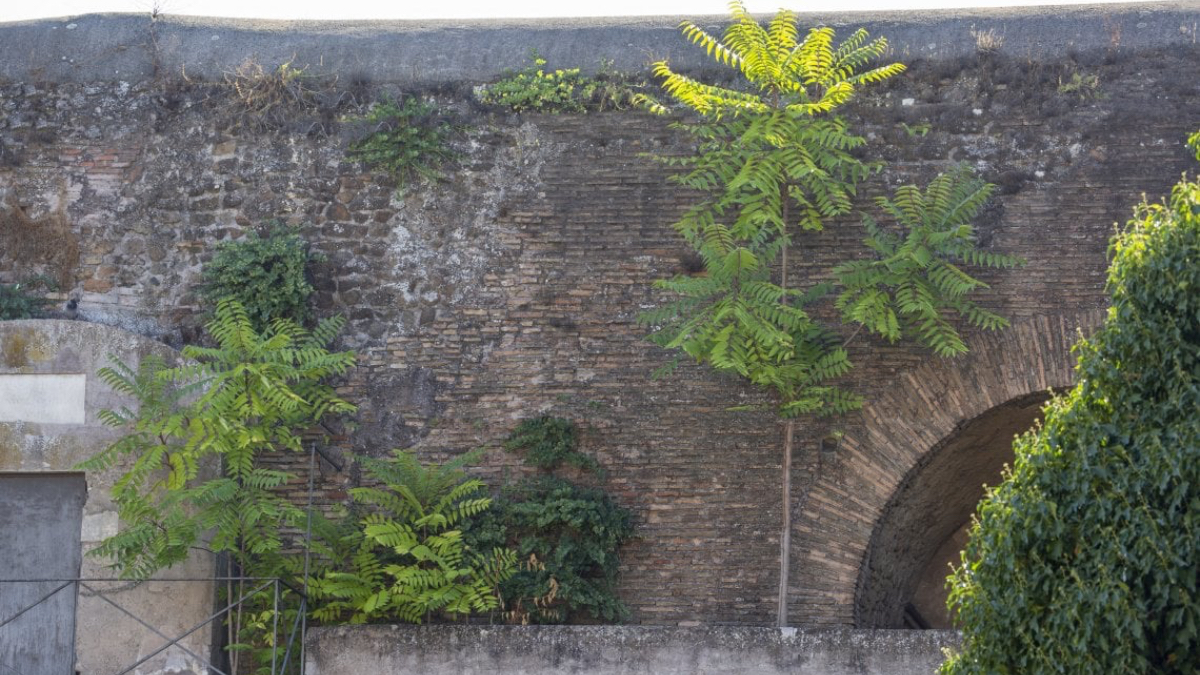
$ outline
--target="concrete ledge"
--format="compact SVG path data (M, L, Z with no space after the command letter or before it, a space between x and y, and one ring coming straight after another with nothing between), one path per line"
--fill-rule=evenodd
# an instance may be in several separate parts
M260 21L163 16L153 23L148 15L94 14L59 19L0 24L0 78L23 82L141 81L156 76L178 77L185 72L190 77L214 80L252 58L270 69L289 60L313 74L417 85L487 81L527 63L530 49L537 48L555 66L594 69L600 59L611 59L616 70L643 73L648 62L667 57L683 71L707 65L701 51L686 43L677 29L681 17L506 21ZM977 42L971 31L992 31L1003 39L1002 51L1016 56L1060 54L1069 50L1126 49L1195 44L1200 10L1193 1L1105 5L901 12L804 13L802 25L830 25L844 29L865 26L873 35L888 37L899 59L944 58L974 53ZM689 17L718 31L725 23L725 17Z
M427 674L492 675L498 673L620 675L639 673L702 675L706 674L899 675L929 675L943 660L942 648L958 645L958 634L951 631L857 630L810 631L789 629L714 626L690 628L614 626L442 626L343 626L312 629L308 636L307 666L309 675L376 675Z

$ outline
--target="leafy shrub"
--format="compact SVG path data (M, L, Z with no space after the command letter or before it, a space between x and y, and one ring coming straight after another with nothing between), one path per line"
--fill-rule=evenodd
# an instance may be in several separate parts
M52 302L43 296L30 292L36 289L43 291L51 291L55 289L53 281L45 277L38 276L23 282L11 284L0 284L0 320L15 320L36 318Z
M520 623L563 623L585 615L595 620L620 621L628 617L628 610L616 595L615 586L619 563L618 548L633 534L632 515L601 489L584 487L550 476L541 476L506 488L491 510L472 524L467 536L473 547L485 549L507 545L515 550L519 559L527 562L501 586L507 619Z
M589 109L622 108L632 104L636 96L633 87L621 81L620 77L610 71L609 63L604 63L596 77L584 76L579 68L546 70L547 61L534 50L531 55L531 65L496 82L479 88L478 97L483 104L506 108L515 112L568 113L583 113Z
M1065 81L1062 76L1059 77L1057 91L1061 94L1077 96L1080 101L1094 100L1104 98L1098 74L1084 74L1073 70Z
M458 157L449 144L456 130L444 114L435 105L410 96L397 101L386 101L376 104L365 116L357 119L370 129L367 134L350 145L349 156L374 168L385 170L400 183L400 188L419 177L432 182L442 179L441 167Z
M212 260L205 266L200 295L213 305L226 298L232 298L242 306L257 331L262 332L276 319L286 319L302 325L310 316L308 301L314 290L307 277L307 266L311 259L307 244L296 231L276 222L271 225L265 238L253 231L242 239L218 244Z
M501 545L484 552L470 551L459 527L486 511L493 501L483 495L482 481L466 478L461 466L479 455L472 452L442 466L425 467L411 454L398 450L390 460L358 459L368 476L382 484L378 487L361 487L350 490L355 502L372 508L344 538L353 552L345 571L333 568L312 582L312 594L320 603L312 615L321 621L332 621L348 616L350 624L393 618L415 623L439 613L461 616L494 610L500 601L499 585L512 576L516 562L515 553Z
M136 409L102 410L100 420L127 433L106 449L79 466L86 471L107 470L128 457L130 467L114 485L112 496L124 528L95 549L95 555L111 558L124 577L143 578L186 559L190 547L211 533L207 546L215 552L247 553L252 557L236 561L248 568L254 556L281 550L280 527L298 522L303 513L274 490L293 476L260 464L263 453L302 451L303 434L329 416L353 411L355 407L337 396L324 379L344 373L356 360L352 352L328 352L327 347L344 323L339 318L320 323L311 333L288 321L277 321L262 335L255 331L247 313L235 300L225 299L218 304L214 318L205 326L216 347L186 346L181 355L191 363L170 369L156 357L143 359L137 370L119 362L100 370L100 378L115 391L138 400ZM201 476L201 467L210 466L218 459L223 471L216 477Z
M941 667L944 674L993 673L1194 673L1200 665L1200 430L1200 206L1200 181L1176 184L1168 203L1138 206L1127 230L1114 238L1108 288L1113 300L1104 327L1077 346L1076 387L1047 406L1043 425L1016 440L1014 467L980 505L962 564L950 578L950 602L964 633L962 651Z
M577 451L577 429L575 423L566 419L549 416L543 416L522 421L502 446L509 451L524 451L524 460L543 470L552 470L565 463L587 471L598 471L599 467L596 460Z

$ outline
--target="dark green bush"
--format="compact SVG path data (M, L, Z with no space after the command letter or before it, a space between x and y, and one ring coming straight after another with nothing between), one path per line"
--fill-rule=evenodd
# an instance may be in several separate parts
M15 320L35 318L40 315L51 302L42 295L31 291L39 290L43 292L54 290L55 286L48 278L38 276L26 281L13 284L0 284L0 320Z
M577 428L574 422L549 415L523 420L504 443L505 450L523 452L525 461L543 470L552 470L564 463L588 471L597 472L599 468L596 460L577 451Z
M483 551L507 547L515 549L522 568L501 585L508 620L515 622L562 623L585 617L608 622L622 621L629 613L615 594L615 585L619 562L618 547L633 534L631 512L618 505L604 490L579 486L554 477L542 476L505 489L492 508L472 521L466 535L471 548Z
M1077 386L1048 405L1043 426L1017 439L1015 465L979 508L962 564L950 578L950 600L964 634L962 652L943 665L943 674L1048 673L1200 673L1200 395L1200 184L1183 180L1165 205L1140 205L1125 232L1115 237L1108 286L1113 300L1104 327L1078 345Z
M264 238L254 231L242 239L218 244L212 260L205 267L200 295L214 307L222 298L233 298L242 305L257 330L263 332L275 319L287 319L299 324L305 323L310 316L309 299L314 290L307 277L307 267L310 260L308 245L295 230L280 224L273 224Z

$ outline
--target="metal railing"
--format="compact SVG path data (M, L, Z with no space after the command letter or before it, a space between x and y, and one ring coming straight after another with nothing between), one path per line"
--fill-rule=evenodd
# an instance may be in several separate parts
M110 675L128 675L150 660L174 647L193 659L214 675L237 675L218 666L213 662L222 660L210 652L206 657L183 643L187 639L220 619L230 620L251 601L260 602L269 599L262 596L268 592L272 610L269 643L271 651L270 675L304 675L304 642L307 626L307 597L303 591L278 578L244 577L227 576L204 578L172 578L135 580L109 578L31 579L10 580L0 579L0 595L4 595L4 589L19 585L55 586L31 603L24 605L8 616L0 616L0 647L4 644L5 629L14 626L31 611L48 603L65 592L74 593L78 597L94 597L102 601L108 609L130 619L165 642ZM173 637L161 627L141 617L133 610L108 596L146 584L206 583L215 592L220 583L229 589L237 588L237 593L230 592L206 618ZM280 626L281 600L288 591L294 592L300 601L290 628ZM0 660L0 675L44 675L40 673L23 672L14 664ZM106 589L98 587L106 583L120 583L119 587ZM89 610L89 618L93 621L100 618L94 610ZM73 620L79 616L80 608L76 601Z

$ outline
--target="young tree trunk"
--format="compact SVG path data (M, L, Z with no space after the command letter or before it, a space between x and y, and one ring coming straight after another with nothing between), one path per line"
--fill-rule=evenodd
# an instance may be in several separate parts
M782 530L780 540L780 581L778 598L777 625L781 627L786 627L788 622L787 606L788 602L788 585L790 554L790 533L792 520L791 513L791 475L794 428L794 420L790 419L786 421L783 453L782 508Z
M794 427L794 419L788 419L785 426L782 473L782 508L780 546L780 582L778 595L777 622L778 627L786 627L788 622L787 608L788 600L788 585L790 554L791 506L791 473ZM781 185L781 219L783 226L783 235L786 239L789 214L788 185ZM782 249L781 272L781 288L786 292L788 281L788 248L785 244ZM783 305L789 304L785 294L780 300Z

